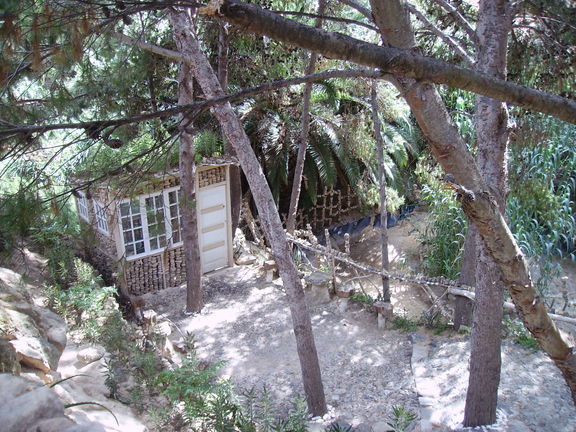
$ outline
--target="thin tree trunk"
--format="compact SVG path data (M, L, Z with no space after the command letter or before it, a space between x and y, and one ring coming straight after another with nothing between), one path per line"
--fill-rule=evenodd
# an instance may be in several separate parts
M232 235L235 236L236 230L239 224L242 200L241 169L238 165L231 165L229 168L229 174L230 180L229 184L231 213L231 219ZM230 38L228 24L219 21L218 46L218 79L221 87L226 93L228 86L228 78L229 46ZM224 149L226 154L236 157L236 153L233 146L224 137Z
M182 237L185 263L187 292L186 307L187 312L199 312L203 305L203 291L201 281L201 262L198 238L198 229L196 205L196 189L195 185L196 171L193 126L190 119L184 115L180 123L180 185L181 189L180 204L182 219ZM187 64L181 62L179 76L179 91L178 104L184 104L193 103L193 77Z
M307 83L304 88L301 121L301 129L300 140L294 174L287 220L286 227L288 233L292 234L296 227L296 218L300 194L304 167L309 139L310 121L310 101L312 89L312 83ZM316 52L311 52L309 62L305 70L305 76L314 73L318 56ZM320 16L316 19L315 28L322 28L322 18L325 8L325 0L319 0L318 9L317 14Z
M477 257L476 246L479 239L474 225L469 223L463 249L463 256L460 275L458 281L464 285L472 287L476 287L476 265ZM474 302L465 296L456 296L454 315L454 328L457 332L462 325L471 327Z
M257 160L248 138L230 104L227 103L213 107L213 112L220 123L226 137L234 147L251 189L257 207L264 231L271 245L273 255L283 281L289 304L308 407L312 415L323 415L327 410L321 377L321 373L309 315L300 278L291 256L290 250L273 197L261 167ZM217 78L192 31L190 15L187 10L171 10L170 17L176 39L180 41L180 48L183 54L195 60L190 66L193 74L206 96L210 98L224 94Z
M377 81L373 81L371 89L371 101L372 117L375 135L376 149L378 164L378 173L380 181L379 189L381 221L381 242L382 268L384 272L389 272L388 241L387 218L387 206L386 183L384 164L384 144L381 132L381 125L378 113L377 98ZM382 287L383 301L390 304L390 283L388 277L382 276Z
M501 344L503 305L503 288L500 271L481 240L476 245L478 256L476 270L476 299L474 311L471 343L469 383L467 392L464 421L464 426L470 427L495 423L501 367ZM482 96L477 96L476 124L478 148L477 163L486 184L490 189L501 212L505 212L507 173L508 115L506 105L499 101ZM510 6L508 0L481 0L479 6L477 35L479 43L477 64L479 70L502 79L506 78L507 63L506 59L508 34L511 27Z

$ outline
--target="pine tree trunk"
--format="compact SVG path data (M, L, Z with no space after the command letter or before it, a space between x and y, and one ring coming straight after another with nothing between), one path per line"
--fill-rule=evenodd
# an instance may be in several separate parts
M199 312L203 306L203 291L201 281L201 262L198 238L198 229L196 199L196 185L195 181L196 173L193 126L191 120L184 115L180 123L180 186L181 190L180 201L180 207L182 219L182 236L186 275L187 296L186 305L186 312ZM186 64L182 63L180 67L179 78L179 92L178 103L182 105L193 103L193 78L189 68Z
M452 174L459 185L473 192L474 199L465 194L461 201L463 209L470 222L475 224L488 250L500 269L505 284L524 324L562 373L576 403L576 353L563 339L551 319L530 278L526 262L500 212L495 206L472 156L451 119L434 85L426 82L416 82L415 77L449 85L478 93L501 98L517 105L547 113L569 122L575 123L574 115L576 104L566 99L481 76L470 71L403 51L379 47L340 35L321 31L297 24L251 5L226 0L219 10L222 17L229 22L244 26L245 31L260 34L307 49L312 49L328 57L341 59L369 66L381 67L385 72L402 74L394 82L409 105L435 157L446 173ZM391 35L413 35L409 20L403 20L403 15L382 13L382 7L399 0L382 2L371 0L372 14L385 40ZM413 49L415 44L408 44L407 49Z
M239 166L231 165L229 168L229 186L230 196L231 218L232 235L235 236L236 230L239 224L240 218L242 199L241 170ZM228 86L228 72L229 50L230 34L229 36L228 24L219 21L218 26L218 79L221 87L226 93ZM233 146L225 139L224 148L226 154L235 157L236 154Z
M291 253L281 221L265 176L239 120L229 103L213 107L212 111L218 120L228 140L234 147L251 189L259 214L263 229L271 246L273 255L280 273L288 299L306 396L309 410L314 416L323 414L327 411L319 363L313 335L311 322L299 275L292 259ZM180 41L181 52L195 61L190 66L193 74L206 96L210 98L224 94L217 78L192 31L188 10L171 10L170 17L174 31L175 38Z
M463 256L460 276L458 280L461 284L476 287L476 272L477 250L476 246L479 239L474 225L469 223L463 249ZM454 328L457 332L463 324L471 328L473 309L474 304L472 300L463 296L456 296L454 315Z
M379 191L380 203L381 225L381 244L382 268L384 272L389 272L388 241L387 218L387 206L386 183L384 164L384 144L381 132L381 123L378 115L377 96L377 82L373 81L371 89L371 101L372 117L374 128L378 166L378 173L380 180L380 187ZM382 276L382 293L384 302L390 303L390 283L388 277Z
M462 207L469 221L474 224L487 250L499 267L503 281L508 290L524 324L561 371L572 393L573 399L576 403L576 356L572 349L565 342L547 313L545 306L536 292L530 277L526 262L511 233L502 215L482 178L474 160L465 143L451 119L438 93L432 84L419 84L409 78L397 78L395 84L401 90L430 146L432 153L446 172L454 175L456 182L474 193L475 199L462 199ZM371 1L374 19L390 45L396 46L395 36L399 35L404 44L399 48L414 48L414 41L407 37L412 33L409 21L403 20L402 15L384 7L401 2L401 0L392 0L385 2Z
M503 286L500 272L482 241L476 244L478 256L476 271L476 299L473 318L470 361L470 371L465 410L464 425L469 427L492 424L496 421L496 412L501 366L501 344L503 305ZM505 199L507 184L507 160L506 156L508 141L508 116L506 104L483 96L477 96L476 126L478 147L477 164L502 213L505 213ZM477 66L479 70L502 79L506 78L507 37L511 26L510 7L508 0L480 0L477 33L479 39Z
M301 189L302 180L305 161L309 139L310 121L310 101L312 90L312 83L306 83L304 88L301 121L301 127L300 142L298 148L297 159L295 167L290 201L286 226L288 233L292 234L296 227L296 219ZM318 55L314 51L310 55L310 59L305 71L305 76L314 73ZM318 15L323 15L325 8L325 0L320 0L318 7ZM321 29L322 23L322 17L316 19L316 27Z

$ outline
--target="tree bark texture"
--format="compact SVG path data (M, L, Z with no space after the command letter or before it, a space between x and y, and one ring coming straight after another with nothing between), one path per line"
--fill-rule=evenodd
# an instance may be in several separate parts
M310 122L310 102L312 90L312 83L307 83L304 88L301 121L301 131L296 163L295 167L286 227L288 233L292 234L296 227L296 218L301 189L302 180L307 149L309 140ZM314 73L318 56L316 52L311 52L309 62L305 70L305 76ZM315 28L321 28L322 24L322 18L325 8L325 0L319 0L317 15L321 16L316 19Z
M571 100L496 78L480 72L457 66L435 59L417 54L408 47L404 49L388 46L379 46L338 33L324 31L289 20L255 5L248 4L235 0L225 0L218 10L217 16L226 21L239 26L247 32L265 35L275 40L282 41L309 50L317 52L329 58L335 58L378 68L387 73L414 79L419 82L428 82L448 85L508 102L518 106L552 115L568 122L576 124L576 102ZM384 29L383 34L387 35L389 29Z
M476 287L476 264L477 258L476 245L479 240L475 226L469 223L463 249L463 255L459 282L465 285L472 287ZM463 296L456 296L454 315L454 328L457 332L463 324L471 328L472 322L472 318L474 303L469 299Z
M500 271L504 285L509 291L523 323L562 372L576 403L576 356L563 339L549 316L545 306L534 287L530 277L526 262L507 225L492 194L490 187L485 183L475 162L465 143L451 119L436 89L430 84L420 84L410 78L400 77L395 82L404 96L429 143L432 152L444 171L453 175L459 185L464 186L463 190L470 191L470 195L460 194L463 209L469 221L475 225L488 253L492 257ZM387 43L394 45L398 43L405 44L399 48L407 48L413 44L413 39L407 38L406 34L414 35L408 20L402 20L402 15L394 15L391 8L385 12L378 7L402 0L394 0L379 2L372 0L373 16ZM397 40L394 35L402 35Z
M378 173L380 181L379 198L380 196L381 232L381 242L382 268L384 272L389 272L388 241L387 218L387 206L386 183L384 164L384 142L382 136L380 119L378 114L377 97L377 81L373 81L371 89L371 101L372 117L374 128L378 166ZM382 276L382 293L384 302L390 303L390 282L388 277Z
M232 235L234 236L240 220L242 198L241 167L232 164L229 168L229 183L231 214L231 219ZM228 83L228 74L229 48L230 36L228 27L229 25L223 22L218 22L218 80L222 89L227 93ZM224 148L226 154L236 157L234 147L225 139Z
M469 384L467 391L464 420L464 426L471 427L495 423L501 365L501 346L503 303L503 287L499 270L482 242L478 241L476 248L478 256L476 268L476 301L474 310L471 343ZM483 96L477 96L476 117L476 127L478 148L477 161L478 167L501 212L505 212L507 180L508 113L505 103ZM477 32L479 44L478 49L477 68L483 72L505 80L507 65L506 59L508 34L511 27L510 5L508 0L481 0L479 6Z
M220 123L227 139L234 147L245 175L247 179L257 207L264 232L270 243L275 261L283 281L289 304L308 408L314 416L326 413L326 406L319 363L309 314L300 277L292 259L291 253L273 197L261 167L252 149L248 138L238 118L228 102L214 107L212 111ZM217 78L192 31L190 16L186 10L175 10L170 16L176 38L182 41L182 53L195 61L189 64L193 74L208 99L224 94Z
M181 194L180 199L180 207L182 219L182 237L185 263L187 292L186 307L187 312L199 312L203 306L203 291L201 281L201 261L198 236L198 228L196 200L196 171L194 137L194 129L191 121L186 114L181 117L180 128L180 146L179 153ZM179 91L178 104L184 104L193 103L193 77L187 64L181 62L179 76Z

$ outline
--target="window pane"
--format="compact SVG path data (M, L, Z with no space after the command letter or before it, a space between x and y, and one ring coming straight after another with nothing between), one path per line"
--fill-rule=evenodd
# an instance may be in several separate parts
M134 238L137 240L143 240L143 233L142 229L139 228L134 230Z
M130 245L126 245L126 256L131 256L135 254L134 245L132 244L128 244Z
M121 216L127 216L130 212L129 213L129 208L130 208L128 203L124 203L120 204L120 210Z
M131 243L134 241L132 232L130 231L126 231L128 232L124 232L124 240L125 244Z
M155 250L158 249L158 242L156 238L151 238L150 241L150 246L151 250Z
M142 223L141 216L139 215L135 216L134 216L132 220L133 226L133 227L137 228L142 226Z
M124 230L128 230L132 228L130 218L122 218L122 229Z
M144 242L138 242L134 245L136 246L136 251L138 254L143 253L145 249L144 246Z

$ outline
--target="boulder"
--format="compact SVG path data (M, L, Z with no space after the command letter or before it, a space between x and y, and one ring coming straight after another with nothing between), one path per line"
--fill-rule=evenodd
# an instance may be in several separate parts
M77 425L71 420L66 417L62 416L49 419L41 420L37 423L27 430L27 432L61 432L65 430L67 431L71 426Z
M66 344L66 333L67 329L65 321L52 311L35 305L29 295L30 288L22 280L20 275L8 269L0 268L0 339L8 340L14 349L18 360L21 364L40 371L46 373L57 368L58 361ZM0 347L0 351L8 352Z
M0 408L0 422L3 432L20 432L28 430L41 420L62 417L64 410L64 406L56 394L47 387L43 386L39 386L16 397L14 397ZM24 381L28 381L23 378L18 378Z
M0 374L0 429L4 432L105 432L105 428L98 422L85 422L78 424L64 415L64 405L56 393L50 388L27 379L9 374Z
M102 424L95 422L90 422L88 423L76 424L63 430L62 432L106 432L106 431Z
M14 374L19 375L21 371L21 368L16 351L12 345L7 339L2 339L0 336L0 374L5 372Z
M89 346L80 350L77 354L77 361L81 366L85 366L89 364L97 361L101 359L107 353L103 347L94 345L96 346Z

